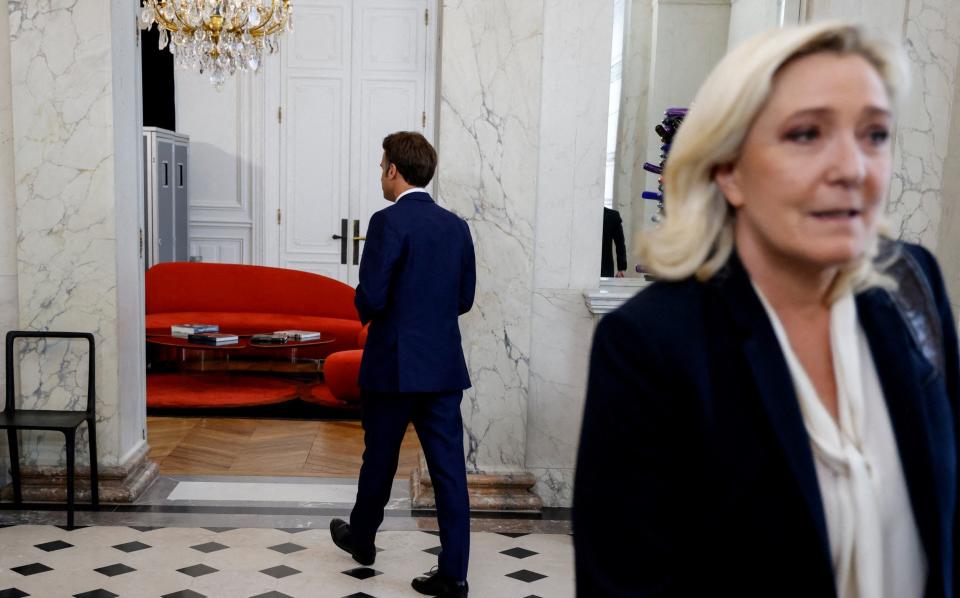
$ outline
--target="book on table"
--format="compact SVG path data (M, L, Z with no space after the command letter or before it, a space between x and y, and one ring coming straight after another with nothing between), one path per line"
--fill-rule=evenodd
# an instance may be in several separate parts
M250 339L252 343L261 344L282 344L287 343L290 338L281 334L253 334Z
M235 334L212 332L198 333L190 334L186 337L189 342L202 344L215 345L217 346L222 345L235 344L239 342L239 337Z
M190 323L186 323L184 324L176 324L171 326L171 335L176 337L187 338L189 334L204 333L214 333L219 332L219 326L216 324Z
M291 340L300 341L316 340L321 338L321 333L317 331L295 330L283 330L279 331L275 331L273 335L281 335L286 337Z

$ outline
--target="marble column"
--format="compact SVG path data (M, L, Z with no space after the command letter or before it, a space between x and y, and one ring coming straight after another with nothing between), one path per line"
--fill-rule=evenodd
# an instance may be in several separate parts
M543 0L515 2L509 0L444 2L443 9L440 109L438 128L439 164L437 186L439 201L468 220L476 247L478 282L475 308L461 320L473 387L466 392L463 410L467 439L467 461L470 471L492 473L521 471L524 464L530 349L530 319L533 273L537 154L540 97Z
M437 148L440 156L436 185L438 202L464 217L470 225L476 249L478 284L474 309L461 318L463 341L473 387L465 392L463 406L466 456L473 506L480 506L478 488L491 485L490 474L509 487L519 474L523 486L531 486L534 480L524 469L530 362L531 320L540 100L543 0L516 2L509 0L453 0L443 2L440 77L440 101ZM414 503L425 507L430 501L421 501L426 471L416 471L412 479ZM509 504L514 498L504 498L502 504Z
M532 329L528 416L526 432L526 468L537 476L536 492L548 506L570 506L572 486L594 321L584 302L583 289L595 287L599 279L603 197L613 17L613 3L608 0L544 0L543 60L535 239L534 282L531 318Z
M0 334L17 326L17 290L16 241L14 185L12 106L11 96L9 26L6 0L0 0ZM8 469L5 462L6 444L4 440L0 449L0 455L5 455L0 461L0 486L6 481ZM0 389L5 387L5 373L0 366ZM5 348L0 340L0 365L5 357Z
M104 478L104 500L130 499L157 470L145 457L145 407L143 381L142 262L139 255L139 215L143 201L137 150L140 144L139 67L134 3L126 0L92 0L44 3L9 0L9 16L16 210L18 326L25 329L91 331L97 339L96 399L99 458ZM85 399L71 392L83 387L86 359L79 343L58 342L18 344L20 364L19 385L22 406L41 408L79 408ZM21 433L21 451L28 485L26 498L58 495L59 488L43 485L63 469L63 437L42 433ZM78 441L78 462L83 468L88 460L85 429Z

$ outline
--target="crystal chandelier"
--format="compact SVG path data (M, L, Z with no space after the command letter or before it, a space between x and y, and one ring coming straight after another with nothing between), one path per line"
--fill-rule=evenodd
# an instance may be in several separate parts
M292 29L290 0L142 0L140 19L141 28L147 30L156 22L159 33L159 49L169 46L178 67L209 73L210 81L219 90L228 75L233 75L237 69L255 71L261 65L263 50L273 53L279 49L279 34Z

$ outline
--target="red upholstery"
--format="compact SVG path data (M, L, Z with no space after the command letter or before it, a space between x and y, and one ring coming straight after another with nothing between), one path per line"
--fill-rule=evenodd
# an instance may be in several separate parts
M364 347L368 335L369 323L367 325L363 326L358 335L357 341L360 348Z
M358 349L355 350L341 351L329 355L324 363L324 379L329 390L338 399L346 401L358 401L360 397L360 390L357 383L360 363L363 351Z
M168 334L172 324L196 322L218 324L221 331L245 335L288 329L316 330L337 338L333 343L299 349L298 357L323 357L333 352L358 348L357 337L362 328L354 304L354 288L325 276L294 270L250 265L174 262L155 265L146 272L145 281L147 334Z
M341 400L351 402L359 401L360 395L360 389L358 385L358 375L363 352L362 349L349 350L332 353L328 356L324 364L324 378L330 393L335 397ZM369 324L361 329L357 337L357 343L361 348L365 346Z

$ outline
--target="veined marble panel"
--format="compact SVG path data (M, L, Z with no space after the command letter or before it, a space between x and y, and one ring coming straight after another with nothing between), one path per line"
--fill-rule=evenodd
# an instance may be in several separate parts
M114 415L117 394L116 245L114 146L111 57L111 3L106 0L44 3L10 0L11 65L17 210L19 325L26 329L74 330L94 332L97 338L97 400L101 461L117 462L117 424ZM63 389L76 381L64 368L85 362L79 352L65 351L66 343L49 343L41 354L21 348L23 383L19 386L27 406L62 407L76 402ZM63 439L30 433L22 438L24 461L31 463L58 463L62 460Z
M574 468L530 468L531 472L537 477L537 482L532 489L541 499L544 507L571 507L573 502Z
M531 373L526 460L527 468L573 468L575 461L583 410L591 344L596 320L587 308L585 299L581 291L558 291L536 290L533 300L533 357L531 363Z
M943 202L939 227L937 254L949 295L954 305L954 314L958 314L957 304L960 304L960 209L955 198L960 197L960 81L954 81L954 88L950 140L944 170L942 195L949 200Z
M611 0L544 0L543 87L541 105L539 164L534 285L539 288L585 288L595 285L599 275L607 127L610 81L610 60L613 14Z
M530 351L530 308L533 273L537 159L538 153L543 0L464 0L444 2L439 128L438 200L468 220L476 245L478 284L475 308L460 321L473 385L465 394L463 410L466 433L468 468L475 472L515 471L523 467Z
M16 216L14 192L13 135L11 88L9 54L9 27L6 0L0 0L0 65L0 277L16 274Z
M904 239L921 243L932 249L937 247L942 204L943 170L948 148L954 88L957 82L957 68L960 57L960 39L953 33L960 28L960 6L953 0L909 0L904 41L911 68L912 86L900 112L897 132L888 212L892 230Z

